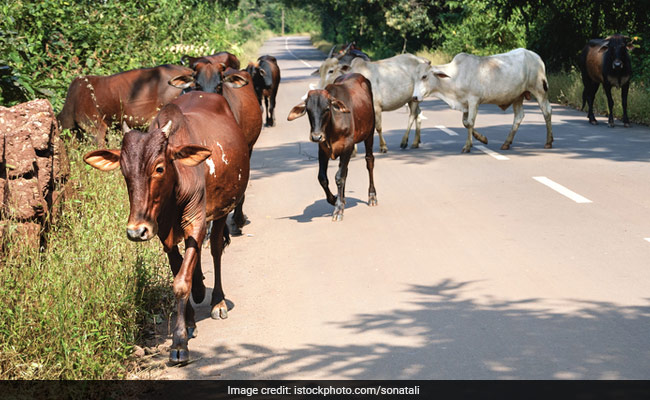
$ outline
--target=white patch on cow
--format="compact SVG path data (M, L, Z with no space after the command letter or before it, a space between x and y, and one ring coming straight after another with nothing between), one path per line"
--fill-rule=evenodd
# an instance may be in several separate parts
M209 159L206 159L206 163L209 167L209 173L214 176L215 176L215 165L212 159L211 158L207 158Z
M217 141L217 145L220 149L222 153L222 162L227 165L228 165L228 161L226 157L226 155L221 144L218 142Z

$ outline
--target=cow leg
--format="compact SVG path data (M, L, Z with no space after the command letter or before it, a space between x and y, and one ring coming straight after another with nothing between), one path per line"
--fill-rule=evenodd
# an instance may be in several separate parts
M380 142L380 152L383 153L387 153L388 149L382 133L382 124L381 111L381 107L375 104L374 108L375 114L375 129L376 129L379 136Z
M264 114L265 118L265 126L270 127L268 126L273 126L270 124L269 111L269 100L268 96L263 96L264 98L264 102L265 110Z
M463 124L468 130L468 137L466 141L465 145L462 149L462 153L469 153L472 146L472 136L473 136L487 144L487 139L481 135L474 131L474 125L477 114L478 108L478 104L469 104L468 111L463 113ZM485 141L481 140L482 137Z
M345 186L348 170L348 166L351 156L351 149L350 149L343 152L340 156L339 168L336 175L336 182L338 191L338 195L336 200L335 209L333 215L332 221L339 221L343 220L343 216L345 205Z
M200 259L201 244L205 235L206 224L204 220L198 220L193 224L189 226L185 233L185 254L179 270L174 279L173 286L173 290L177 303L177 318L174 330L170 354L170 362L175 364L189 361L188 340L192 332L188 332L188 327L195 328L193 310L189 301L189 296L192 289L193 276L195 268Z
M609 115L608 118L608 123L609 127L613 127L616 125L614 124L613 107L614 103L611 92L612 86L606 80L603 84L603 88L605 92L607 99Z
M193 275L192 286L192 297L197 304L201 303L205 297L205 287L203 283L203 276L199 260ZM183 260L183 259L176 244L170 249L165 249L174 277L177 275L180 270ZM194 321L194 311L190 302L187 302L186 311L186 326L187 324L188 337L196 337L197 334L196 325Z
M232 236L241 236L242 234L241 228L246 224L247 218L243 211L243 206L245 195L243 195L241 201L237 205L234 211L233 218L235 225L233 228L232 233L231 231Z
M211 318L216 319L226 319L228 316L228 310L222 285L221 272L221 258L224 246L229 242L228 232L226 224L226 216L214 221L212 232L210 237L211 253L213 259L214 271L214 286L211 301Z
M415 116L415 137L414 142L412 146L412 148L418 148L421 142L421 130L422 112L418 101L416 105Z
M275 126L275 114L274 112L276 104L276 98L274 94L270 99L270 113L269 111L270 117L270 126Z
M621 91L622 101L623 115L623 119L624 127L629 127L630 123L627 112L627 102L629 87L629 80L627 83L622 86Z
M409 111L409 117L408 122L407 129L399 146L403 149L408 146L408 140L413 122L416 121L416 133L412 147L413 148L418 148L420 143L419 133L419 129L417 128L419 117L419 102L415 101L411 101L408 103Z
M513 141L515 135L517 131L524 116L523 100L523 96L518 99L512 104L514 113L514 119L513 124L511 130L504 143L501 147L502 150L508 150Z
M373 174L374 168L373 141L374 137L372 131L365 140L364 142L366 153L365 160L366 158L366 164L369 176L368 203L369 206L377 206L377 199L376 192L374 184L374 178Z
M326 195L327 202L332 205L336 205L336 198L331 192L329 188L329 182L327 176L327 170L329 158L319 144L319 166L318 179L320 184L324 190Z
M547 134L547 139L545 144L545 148L548 149L552 148L553 137L551 120L552 114L552 108L550 102L545 94L542 96L538 97L538 103L544 117L546 126Z
M593 105L595 98L596 94L600 84L596 82L589 80L589 83L585 82L585 92L584 97L587 103L588 107L588 115L589 123L593 125L597 125L597 121L594 114L593 109Z

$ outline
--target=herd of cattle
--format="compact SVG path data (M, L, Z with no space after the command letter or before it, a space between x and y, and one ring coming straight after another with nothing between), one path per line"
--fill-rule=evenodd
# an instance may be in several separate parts
M132 241L145 241L159 236L174 275L173 289L177 303L177 315L170 355L172 364L189 361L188 340L197 334L190 294L196 303L202 302L206 294L200 260L201 244L209 236L215 278L211 314L214 319L227 318L227 307L221 281L221 253L231 234L239 234L246 221L242 208L250 171L250 157L263 125L274 126L276 97L280 81L280 70L274 56L263 56L240 71L240 62L233 54L222 52L209 56L197 57L183 56L181 62L186 65L169 65L126 71L112 76L88 76L76 78L70 85L64 107L58 117L61 128L83 131L93 135L99 147L104 147L107 129L121 122L124 134L121 149L99 149L84 155L85 162L103 172L120 168L126 181L130 204L127 235ZM523 100L535 97L545 118L547 135L545 149L552 146L551 108L544 63L535 52L524 49L483 57L460 53L448 64L436 65L409 53L374 62L352 43L336 54L333 50L317 71L321 81L289 112L289 121L307 114L310 122L310 141L318 143L319 155L318 179L330 204L335 206L333 220L342 220L345 204L345 184L349 162L357 143L364 142L369 180L368 204L373 207L378 202L373 177L374 158L372 149L375 129L379 133L380 151L388 151L382 132L381 113L408 105L410 112L401 147L407 148L410 129L415 121L414 149L420 145L421 110L419 104L427 96L435 96L463 114L462 122L469 132L462 152L469 152L474 138L486 144L488 139L473 128L479 104L496 104L504 110L513 105L514 122L502 149L508 149L523 118ZM604 39L592 40L585 46L581 59L584 86L583 99L589 106L589 122L595 124L593 101L599 85L604 85L609 105L609 125L613 126L611 86L621 87L625 126L629 125L626 102L631 72L628 50L632 47L628 37L614 35ZM326 172L328 161L341 157L336 177L337 196L330 191ZM225 219L234 209L233 226L229 230ZM178 245L183 240L186 252L181 256ZM147 127L146 133L128 126Z

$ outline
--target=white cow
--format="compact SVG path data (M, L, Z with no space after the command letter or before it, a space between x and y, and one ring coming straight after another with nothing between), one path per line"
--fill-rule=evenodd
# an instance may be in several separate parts
M495 104L505 110L512 104L514 112L514 121L510 132L501 149L506 150L510 148L516 132L524 116L523 103L524 99L530 99L531 93L537 100L546 121L547 140L544 148L551 148L553 140L551 121L551 106L548 99L548 84L545 73L544 63L536 53L520 48L506 53L483 57L460 53L450 63L436 66L422 66L418 68L419 78L412 96L420 101L431 95L444 101L453 109L463 111L463 124L468 130L468 137L462 152L469 152L472 145L472 135L482 142L487 144L487 138L475 131L474 126L479 104ZM408 131L403 141L408 140Z
M380 151L384 153L388 150L382 134L381 111L394 111L407 103L410 111L407 130L405 135L407 139L414 120L416 124L416 136L412 148L418 148L420 143L420 130L421 120L419 102L413 99L413 90L420 75L416 74L418 66L431 64L428 60L409 54L402 54L390 58L373 62L358 58L353 59L350 66L340 65L336 59L331 58L322 64L320 69L321 79L318 88L323 88L327 85L333 83L336 78L347 73L359 73L368 79L371 83L375 115L375 125L380 141ZM402 141L401 148L407 147L407 142Z

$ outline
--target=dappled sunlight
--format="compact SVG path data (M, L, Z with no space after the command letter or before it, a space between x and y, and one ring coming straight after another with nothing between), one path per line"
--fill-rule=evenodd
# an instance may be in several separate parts
M604 302L565 299L566 312L542 299L505 300L496 298L476 299L468 297L475 282L462 282L443 280L434 285L409 285L405 292L415 298L408 307L397 307L390 312L359 314L349 321L328 323L343 331L348 331L361 336L377 332L397 338L410 337L415 345L400 345L399 341L370 339L365 345L351 344L334 345L312 344L291 349L281 349L253 344L230 346L225 344L213 349L215 357L203 362L199 369L203 375L218 371L224 378L235 377L241 378L252 377L269 379L334 377L348 379L646 379L650 360L650 337L632 332L646 332L650 326L650 301L643 305L625 306ZM597 336L602 331L613 332L609 337Z

